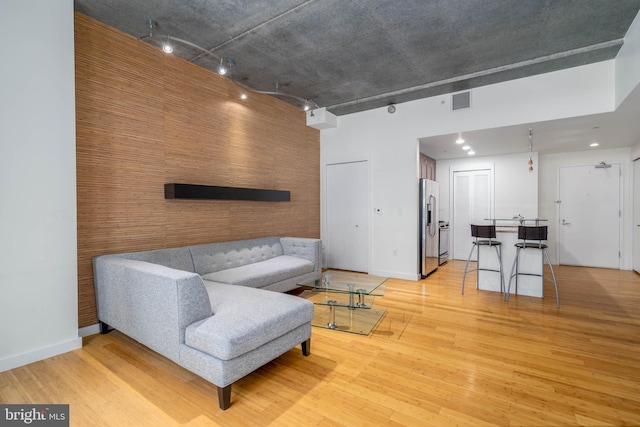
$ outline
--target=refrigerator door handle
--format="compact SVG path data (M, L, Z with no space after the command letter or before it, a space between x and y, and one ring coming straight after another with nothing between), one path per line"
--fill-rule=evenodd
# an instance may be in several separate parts
M431 237L435 237L437 230L436 221L433 220L436 207L436 199L435 197L432 193L429 197L429 236Z

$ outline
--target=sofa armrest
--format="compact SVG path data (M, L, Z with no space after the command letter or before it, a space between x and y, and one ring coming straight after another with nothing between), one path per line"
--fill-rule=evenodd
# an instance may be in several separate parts
M321 251L321 240L319 239L288 237L282 237L280 240L284 255L294 256L306 259L312 262L315 265L314 272L322 272Z
M111 326L175 362L179 362L179 347L184 341L185 330L188 325L212 315L210 300L200 276L196 274L142 261L127 259L114 255L105 255L94 258L93 262L98 316L99 320Z

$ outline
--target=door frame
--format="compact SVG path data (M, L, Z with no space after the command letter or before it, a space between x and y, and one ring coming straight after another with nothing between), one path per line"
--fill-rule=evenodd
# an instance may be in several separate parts
M618 270L624 269L625 249L624 228L625 220L625 210L624 206L625 202L624 195L625 184L624 177L624 170L625 162L620 160L605 160L605 163L619 165L619 194L618 194L620 217L619 215L618 231L619 251L620 253L618 265ZM560 254L561 218L560 211L561 207L558 201L562 202L560 198L560 172L562 168L575 167L594 167L598 162L584 162L573 164L560 164L557 166L556 179L556 223L555 244L556 262L560 266Z
M636 221L636 218L640 217L640 157L631 161L631 167L630 167L632 176L631 183L632 199L630 204L631 206L631 210L630 217L632 230L631 255L631 270L640 274L640 230L638 226L640 221Z
M321 206L323 206L321 214L321 238L323 242L322 255L322 265L326 269L326 256L325 239L328 244L328 229L327 194L328 190L327 179L327 167L334 165L359 162L366 162L367 180L367 222L368 232L367 237L369 243L367 249L367 273L370 273L372 269L373 249L372 251L373 243L373 220L372 174L372 163L369 155L356 155L352 157L344 157L324 160L321 170Z

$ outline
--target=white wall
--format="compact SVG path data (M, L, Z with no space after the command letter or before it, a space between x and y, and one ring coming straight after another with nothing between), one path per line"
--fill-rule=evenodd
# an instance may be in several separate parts
M0 5L0 39L2 43L2 66L0 70L0 182L0 224L2 228L0 235L0 372L80 347L82 339L78 338L76 220L74 47L72 0L1 0Z
M623 148L621 149L585 151L581 152L557 154L543 154L539 156L540 161L539 182L540 187L539 202L539 211L541 216L549 219L548 250L552 263L557 264L558 212L558 207L555 202L558 198L558 168L561 166L598 164L603 161L607 163L618 163L622 164L621 198L623 202L622 211L622 223L623 229L621 230L622 246L621 269L631 270L632 238L632 172L630 161L631 148Z
M441 191L440 218L448 221L452 220L451 207L451 174L455 171L482 169L490 167L494 172L494 203L492 207L492 217L497 218L511 218L518 214L528 218L538 218L538 152L531 153L534 168L534 172L529 172L528 167L529 152L516 154L488 157L482 157L447 160L441 160L437 162L437 180L441 186L450 191Z
M383 108L338 117L338 127L321 131L321 236L326 228L324 206L325 197L324 172L326 164L361 159L370 159L371 197L373 208L383 208L383 215L371 215L370 256L369 273L414 280L418 278L418 200L418 139L423 137L608 112L614 109L614 60L584 66L478 88L472 91L473 106L470 110L451 112L447 96L438 96L397 105L396 114L390 114ZM497 213L513 214L507 203ZM397 249L397 256L393 255L393 249Z
M615 72L616 86L616 109L640 82L640 12L635 18L624 39L624 43L617 55L615 61L616 68Z

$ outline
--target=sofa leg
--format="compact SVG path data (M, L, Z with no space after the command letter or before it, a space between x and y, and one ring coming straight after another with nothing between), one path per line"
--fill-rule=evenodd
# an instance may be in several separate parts
M109 329L109 325L104 322L100 321L99 323L100 331L101 334L106 334L110 331Z
M301 343L302 351L302 352L304 356L309 356L310 354L311 340L309 337L309 339Z
M231 384L224 387L217 387L218 393L218 397L219 405L220 409L225 410L229 408L230 406L231 394L231 390L232 386Z

